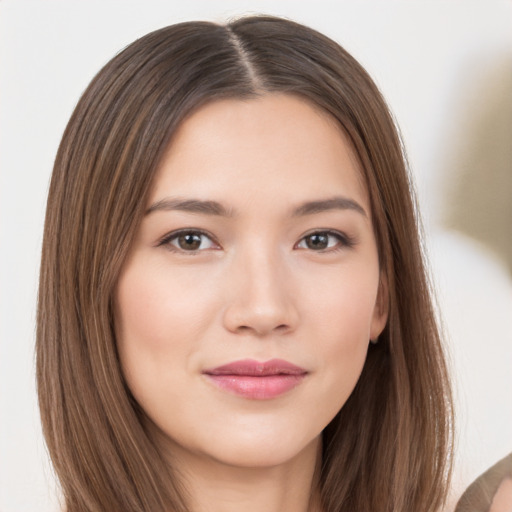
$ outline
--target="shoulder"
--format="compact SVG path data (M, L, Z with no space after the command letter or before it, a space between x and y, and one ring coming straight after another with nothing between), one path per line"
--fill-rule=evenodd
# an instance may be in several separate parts
M502 459L475 480L467 489L458 501L455 512L512 512L512 453Z

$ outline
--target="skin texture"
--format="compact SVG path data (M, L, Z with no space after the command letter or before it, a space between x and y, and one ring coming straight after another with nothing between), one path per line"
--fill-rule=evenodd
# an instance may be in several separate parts
M183 123L174 137L156 175L148 207L131 252L121 272L116 294L116 332L123 371L129 388L148 417L148 425L170 460L176 461L190 492L194 510L263 510L298 511L315 510L315 504L308 504L315 477L322 431L347 400L358 379L366 357L369 340L377 338L386 323L387 312L369 204L358 163L340 128L326 115L303 100L289 95L266 95L257 99L216 101L201 108ZM222 390L205 375L203 370L243 359L266 361L275 358L284 359L306 370L307 374L295 388L272 399L255 400ZM226 215L172 209L169 200L194 200L220 202ZM307 202L329 200L335 197L349 198L362 209L333 207L324 211L298 214L297 208ZM174 231L186 229L192 235L199 229L198 247L184 249ZM311 246L311 234L320 232L327 247ZM325 235L325 231L335 231L341 236Z
M512 512L512 478L506 477L501 483L494 497L490 507L489 512Z

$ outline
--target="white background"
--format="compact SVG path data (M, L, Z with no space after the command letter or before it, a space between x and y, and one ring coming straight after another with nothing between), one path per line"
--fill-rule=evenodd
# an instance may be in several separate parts
M95 73L120 49L145 33L163 26L190 19L222 21L236 14L261 12L287 16L316 28L338 41L366 67L386 96L402 129L417 184L446 333L457 392L457 452L453 499L480 473L512 450L512 278L502 256L463 234L446 229L443 216L458 175L461 152L467 150L470 127L490 99L481 92L491 80L505 109L511 104L512 89L503 86L512 75L512 3L508 1L310 1L207 0L201 1L44 1L0 0L0 400L0 512L47 512L59 510L53 478L40 433L34 382L34 324L39 258L46 195L53 159L66 123L79 96ZM505 226L503 236L512 236L512 226ZM512 145L512 131L503 139ZM498 150L489 146L491 157Z

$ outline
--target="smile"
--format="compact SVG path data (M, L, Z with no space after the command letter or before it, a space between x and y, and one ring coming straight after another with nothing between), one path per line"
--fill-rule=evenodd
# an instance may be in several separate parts
M242 397L255 400L266 400L278 397L299 385L308 373L306 370L286 361L278 359L273 359L266 362L260 362L253 360L243 360L237 361L211 369L206 370L202 373L219 388Z

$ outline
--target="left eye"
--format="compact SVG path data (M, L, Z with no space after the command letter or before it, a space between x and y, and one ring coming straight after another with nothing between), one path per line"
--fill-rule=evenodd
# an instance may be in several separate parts
M315 232L302 238L297 245L297 248L304 249L309 249L315 251L321 251L335 248L339 246L348 245L341 234L329 232Z
M196 252L209 249L217 248L217 246L211 238L202 232L194 231L183 231L181 232L175 233L168 236L161 242L161 245L168 245L171 249L188 252Z

